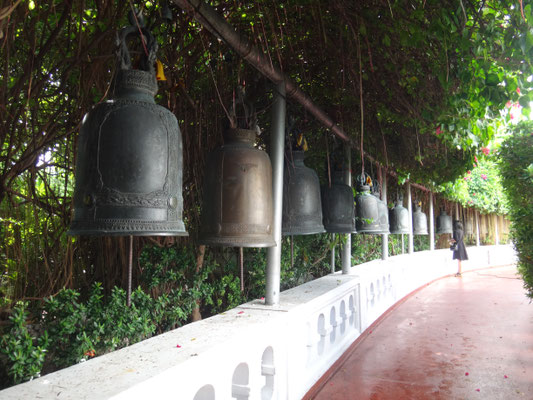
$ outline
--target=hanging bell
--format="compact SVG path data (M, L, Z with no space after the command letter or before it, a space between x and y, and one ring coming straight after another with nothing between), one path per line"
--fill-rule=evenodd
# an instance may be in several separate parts
M199 242L208 245L243 247L270 247L275 246L272 227L273 218L272 177L271 163L267 153L254 147L256 136L255 130L241 129L228 129L224 136L225 144L214 150L209 157L204 180L203 202Z
M449 234L453 233L452 224L452 217L448 215L447 215L445 210L442 210L440 215L437 217L436 226L436 234Z
M390 221L390 234L409 234L409 213L407 209L402 205L402 200L398 199L394 208L390 211L389 215Z
M354 233L355 229L353 224L355 219L354 210L353 193L351 187L343 182L344 171L335 171L333 175L333 181L331 187L326 186L322 190L322 205L323 221L325 230L330 233Z
M426 214L421 211L421 209L420 205L416 204L415 206L414 204L413 221L413 234L416 235L427 235L428 233L427 222L427 218Z
M384 230L380 223L379 199L376 196L372 195L368 179L360 179L357 186L358 191L355 199L356 205L356 225L358 233L377 234L381 233Z
M387 205L385 201L381 200L381 187L379 183L377 185L375 180L371 190L373 196L377 198L379 221L379 231L375 232L368 232L374 234L390 234L389 227L389 211Z
M287 162L284 174L283 199L282 228L283 235L303 235L321 233L325 231L322 219L322 205L320 191L320 185L318 177L314 170L305 166L304 161L305 154L304 151L292 151L292 161Z
M389 212L386 202L378 198L378 204L379 224L380 228L378 233L381 234L388 234L390 233L389 228Z
M69 234L74 235L165 235L182 236L187 235L182 218L183 205L182 190L182 138L175 116L168 110L154 103L154 97L158 89L154 69L157 44L151 33L144 27L128 26L120 31L116 41L119 46L117 72L114 80L113 99L95 106L83 119L80 132L75 174L74 215ZM139 35L140 28L144 38L148 54L140 60L140 69L132 69L130 55L126 43L127 36Z

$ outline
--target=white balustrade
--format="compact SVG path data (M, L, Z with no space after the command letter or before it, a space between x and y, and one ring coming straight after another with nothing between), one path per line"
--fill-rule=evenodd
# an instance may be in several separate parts
M456 272L457 264L449 250L436 250L392 257L352 267L349 275L332 274L281 293L279 306L266 306L263 301L257 300L207 319L196 322L125 348L5 390L0 392L1 399L108 399L123 400L144 399L239 400L300 399L349 347L355 340L392 306L404 297L434 280ZM463 271L497 265L515 263L515 253L511 246L468 247L469 261L463 262Z

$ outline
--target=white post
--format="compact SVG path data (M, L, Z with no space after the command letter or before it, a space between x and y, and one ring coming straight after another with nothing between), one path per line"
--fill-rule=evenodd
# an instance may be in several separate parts
M387 260L389 255L388 252L388 234L382 234L382 260ZM387 203L387 177L386 173L382 173L382 187L381 200L385 202L386 205Z
M285 89L285 83L281 82L276 87L274 93L274 103L272 111L271 152L270 156L272 165L273 213L273 218L272 227L275 244L276 245L267 249L266 284L265 305L275 305L279 304L280 282L281 258L281 250L282 244L281 240L282 218L283 184L283 169L286 108Z
M474 210L475 215L476 233L476 246L479 247L480 245L480 233L479 218L479 214L477 210Z
M497 214L494 214L495 228L495 245L499 245L499 237L498 220L499 218Z
M434 224L434 217L433 198L433 194L431 191L429 194L429 232L430 250L435 250L435 243Z
M413 209L412 205L411 186L409 181L407 184L408 205L409 223L408 245L408 253L411 254L414 252L414 245L413 224Z
M342 274L349 274L351 267L351 233L346 234L345 243L342 249L341 257L342 259ZM344 183L351 187L351 150L349 145L345 145L346 153L346 167L344 173Z

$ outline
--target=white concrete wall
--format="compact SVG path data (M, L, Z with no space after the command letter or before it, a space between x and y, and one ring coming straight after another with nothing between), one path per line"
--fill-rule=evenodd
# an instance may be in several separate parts
M457 264L449 250L436 250L392 257L387 260L378 260L353 267L349 275L336 274L327 276L281 293L279 306L265 306L263 301L257 300L210 318L196 322L117 351L16 386L0 392L0 399L112 399L121 400L146 399L237 400L254 399L300 399L359 336L366 329L389 308L406 295L434 280L456 272ZM516 254L510 246L468 247L469 261L463 263L463 271L514 263Z

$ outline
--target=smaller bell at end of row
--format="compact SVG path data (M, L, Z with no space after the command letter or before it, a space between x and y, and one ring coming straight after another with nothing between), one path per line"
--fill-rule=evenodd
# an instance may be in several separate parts
M428 235L427 215L421 211L421 206L417 204L414 206L413 217L413 235Z
M282 229L282 234L287 235L305 235L325 232L323 222L322 205L319 180L315 171L304 164L304 159L305 155L304 151L292 151L289 155L289 160L286 164L284 175L283 198Z
M272 170L270 160L266 152L254 147L256 135L254 130L240 129L229 129L225 134L225 144L212 152L208 160L204 182L203 202L199 243L218 246L247 247L269 247L276 246L273 237Z
M442 210L440 215L437 217L436 226L436 234L449 234L453 233L452 217L448 215L447 214L445 210Z

